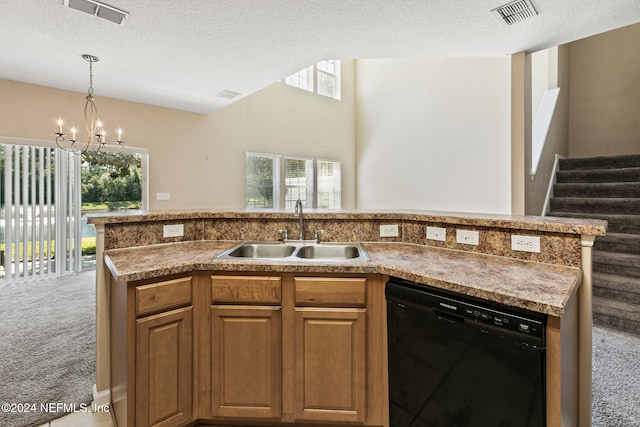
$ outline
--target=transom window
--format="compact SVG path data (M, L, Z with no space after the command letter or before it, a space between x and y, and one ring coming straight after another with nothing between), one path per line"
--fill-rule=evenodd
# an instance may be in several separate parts
M286 77L285 82L287 85L299 88L325 96L331 97L336 99L340 99L340 60L323 60L315 64Z

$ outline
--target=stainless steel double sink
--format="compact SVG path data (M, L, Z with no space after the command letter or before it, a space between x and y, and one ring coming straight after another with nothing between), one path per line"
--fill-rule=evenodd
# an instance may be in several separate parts
M366 250L362 244L357 242L339 243L316 243L312 241L288 241L284 242L270 241L245 241L218 255L218 259L249 259L253 260L296 261L339 262L363 262L371 260Z

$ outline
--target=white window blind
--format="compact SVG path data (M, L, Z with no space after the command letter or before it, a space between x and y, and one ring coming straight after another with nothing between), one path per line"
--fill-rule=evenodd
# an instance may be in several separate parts
M6 280L20 280L45 277L54 274L58 275L81 270L81 239L78 225L80 221L80 202L79 179L80 157L72 154L48 147L4 144L0 146L0 154L4 157L2 179L2 249L0 253L2 258L2 277Z
M313 180L314 174L313 159L285 157L285 208L294 208L297 200L301 200L303 207L308 208L313 208Z

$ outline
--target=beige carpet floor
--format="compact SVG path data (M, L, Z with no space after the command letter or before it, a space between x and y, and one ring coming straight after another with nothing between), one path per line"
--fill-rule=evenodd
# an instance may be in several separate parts
M92 388L95 381L95 271L87 271L80 274L45 280L16 283L0 283L0 406L0 426L15 427L37 426L73 411L73 407L79 408L92 401Z

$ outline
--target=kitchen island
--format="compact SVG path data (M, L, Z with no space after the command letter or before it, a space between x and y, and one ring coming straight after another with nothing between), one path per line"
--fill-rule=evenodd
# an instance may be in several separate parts
M102 361L110 375L97 386L98 393L106 387L120 425L155 425L146 417L135 419L141 401L146 414L159 414L152 402L190 403L162 418L162 425L186 425L190 423L237 424L313 422L387 425L386 394L384 283L389 275L493 302L547 314L547 426L575 426L588 410L584 407L586 380L580 370L590 369L590 340L588 359L580 349L585 343L579 328L591 322L589 310L583 309L584 289L590 294L590 246L596 236L605 234L606 223L598 221L413 212L308 212L304 234L311 236L313 230L325 230L324 241L363 241L372 260L368 262L265 261L217 259L218 255L242 240L275 240L280 229L296 230L298 220L288 212L155 212L90 218L98 230L100 255L105 262L98 271L98 299L107 298L108 304L98 302L99 330L111 337L108 361ZM352 392L332 409L320 410L297 405L306 399L326 406L321 378L300 370L300 354L314 361L314 352L305 353L295 334L311 316L318 325L344 325L343 344L359 350L350 355L354 368L340 377L348 381L339 387ZM152 396L141 385L148 377L136 377L136 357L152 361L138 338L151 336L140 324L146 320L164 325L157 316L171 311L173 325L182 325L174 331L189 331L178 348L183 363L186 357L193 363L181 367L187 374L174 393ZM265 361L257 372L269 373L269 392L261 394L260 405L228 404L223 396L247 403L256 397L225 388L224 378L243 384L239 371L222 364L211 343L249 350L251 344L225 340L222 329L241 324L259 336L270 336L278 344L264 349ZM540 252L512 251L512 236L540 237ZM456 230L478 231L478 245L457 242ZM163 225L183 224L184 237L163 238ZM447 231L444 240L426 239L426 226ZM398 236L380 237L380 225L398 225ZM226 323L226 319L242 307L244 323ZM256 314L265 330L252 329ZM100 309L109 311L105 321L100 322ZM327 331L320 327L314 330L318 338ZM313 294L319 289L328 289L329 294ZM316 319L319 310L325 318Z

